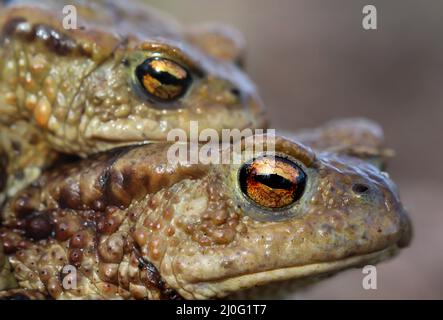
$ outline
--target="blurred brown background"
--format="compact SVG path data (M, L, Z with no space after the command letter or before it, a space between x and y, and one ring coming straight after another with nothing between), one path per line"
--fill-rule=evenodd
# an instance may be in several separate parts
M149 0L151 4L170 13L187 25L207 21L221 21L236 27L244 34L248 44L247 67L248 73L255 82L270 112L272 127L290 130L318 125L332 118L362 116L378 121L384 127L387 143L396 150L398 156L390 162L390 173L399 186L404 203L410 209L415 229L415 237L411 247L394 259L378 266L378 290L363 290L361 283L363 276L360 269L350 270L302 291L291 297L307 299L374 298L398 299L403 298L443 298L443 172L442 168L443 72L443 2L431 0L414 1L404 0L378 1L340 0L336 1L290 0L230 0L218 1L196 0L177 0L159 1ZM361 25L362 7L367 4L376 5L378 13L378 31L364 31Z

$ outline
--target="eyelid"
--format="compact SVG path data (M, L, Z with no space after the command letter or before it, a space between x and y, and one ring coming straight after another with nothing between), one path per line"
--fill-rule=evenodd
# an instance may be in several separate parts
M272 134L262 134L258 135L255 135L244 138L240 141L242 151L249 150L254 150L256 144L265 147L265 151L271 149L270 154L274 154L293 160L298 160L294 162L300 162L307 167L311 167L316 166L317 159L314 150L307 146L299 142L293 141L281 136L276 136Z
M185 64L186 68L201 78L204 74L204 73L191 58L182 51L181 49L165 44L153 42L145 42L141 44L141 49L144 50L158 53L166 56L175 60L179 63Z
M277 136L276 141L276 154L281 154L279 153L285 154L295 159L296 159L302 163L307 167L311 167L315 165L317 159L314 151L309 147L295 141L291 141Z

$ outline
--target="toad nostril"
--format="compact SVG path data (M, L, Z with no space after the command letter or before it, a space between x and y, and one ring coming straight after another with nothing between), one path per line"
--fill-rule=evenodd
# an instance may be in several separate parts
M359 183L353 185L352 190L356 193L361 194L366 193L369 189L369 187L367 185Z
M239 89L234 87L230 89L231 94L235 96L238 99L242 98L241 97L241 93Z

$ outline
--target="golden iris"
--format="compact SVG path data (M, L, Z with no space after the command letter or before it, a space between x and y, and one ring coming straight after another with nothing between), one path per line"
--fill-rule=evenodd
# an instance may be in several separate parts
M276 156L263 156L253 160L252 162L246 164L241 168L239 176L241 189L244 194L256 203L264 207L271 208L283 208L299 200L304 192L306 181L306 174L298 165L288 159Z
M174 61L160 57L152 57L147 59L141 64L137 66L135 73L142 86L149 95L157 100L166 102L176 100L185 94L189 87L192 81L190 74L184 67Z

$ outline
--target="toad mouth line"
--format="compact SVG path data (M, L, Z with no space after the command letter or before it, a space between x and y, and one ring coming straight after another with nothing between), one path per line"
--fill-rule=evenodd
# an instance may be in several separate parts
M363 266L367 264L374 264L393 256L399 252L398 244L394 244L385 249L362 255L345 258L327 262L322 262L311 264L292 267L274 269L250 274L246 274L223 280L224 279L209 281L205 281L205 283L194 283L198 286L200 285L203 287L215 285L219 288L222 288L223 292L229 294L239 290L251 288L251 282L256 286L264 285L273 282L294 279L298 279L302 280L306 277L316 275L324 275L331 271L335 273L341 270L353 267Z

